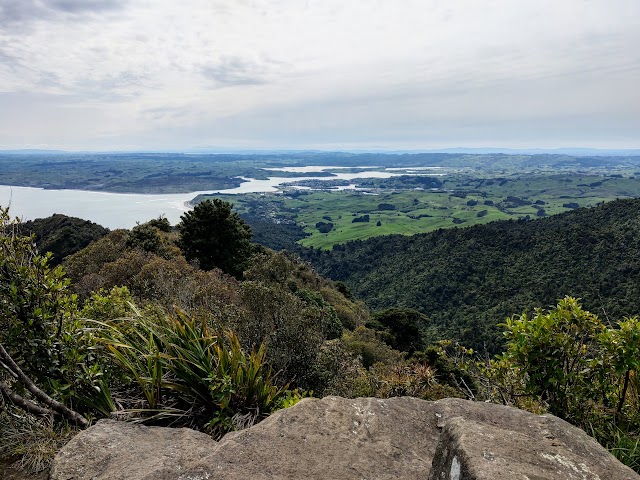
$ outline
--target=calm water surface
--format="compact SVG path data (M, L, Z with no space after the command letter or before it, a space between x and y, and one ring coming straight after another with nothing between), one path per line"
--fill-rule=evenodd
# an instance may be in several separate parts
M0 186L0 206L11 205L10 212L12 216L18 216L26 220L46 217L58 213L90 220L108 228L131 228L138 222L144 222L164 214L172 225L178 223L182 214L190 209L187 203L199 194L214 193L234 194L278 191L278 187L284 183L305 179L323 180L316 177L298 177L294 178L274 177L267 180L248 179L237 188L176 194L124 194L78 190L48 190L36 188L9 186ZM395 171L371 171L356 173L335 173L335 176L323 178L327 180L352 180L356 178L387 178L406 173ZM336 169L335 167L315 167L300 172L302 173ZM282 171L291 171L283 167Z

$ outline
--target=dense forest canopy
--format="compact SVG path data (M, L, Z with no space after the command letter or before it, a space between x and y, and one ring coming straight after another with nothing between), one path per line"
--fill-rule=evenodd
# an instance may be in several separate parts
M540 306L550 306L566 294L579 297L587 308L601 312L605 317L618 318L640 311L640 199L615 201L595 208L577 210L537 220L502 221L466 228L447 229L413 236L382 236L337 246L331 251L312 249L300 250L301 255L309 261L324 275L344 282L373 309L400 306L417 309L431 319L430 339L454 338L473 348L495 352L502 348L500 329L496 326L508 316Z

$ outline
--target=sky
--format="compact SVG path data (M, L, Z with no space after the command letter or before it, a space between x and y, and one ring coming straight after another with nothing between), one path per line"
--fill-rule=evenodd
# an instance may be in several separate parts
M300 149L347 150L412 150L460 147L557 148L561 147L640 148L640 0L179 0L0 0L0 149L129 150Z

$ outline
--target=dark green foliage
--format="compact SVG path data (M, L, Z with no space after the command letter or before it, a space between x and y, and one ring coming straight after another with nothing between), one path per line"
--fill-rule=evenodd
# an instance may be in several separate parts
M427 317L418 311L410 308L398 308L394 307L383 310L374 314L367 326L386 332L389 336L388 344L396 350L403 351L411 354L418 350L422 350L425 346L423 333L427 326L429 321Z
M354 218L352 221L352 223L365 222L369 222L370 220L370 216L367 214L366 214L359 217Z
M314 312L319 321L315 327L322 335L324 339L330 340L341 337L343 331L343 326L335 311L331 305L325 300L320 292L309 290L302 288L298 288L295 292L295 296L302 300L311 311Z
M332 252L309 250L300 252L323 274L344 282L373 309L401 305L416 309L430 317L438 337L456 339L477 350L497 352L502 348L503 340L496 325L508 316L531 309L537 305L551 305L560 297L571 294L581 298L586 308L600 309L616 319L640 312L640 199L614 201L591 209L581 209L533 221L503 221L461 229L442 230L408 237L394 235L350 242L343 246L336 246Z
M295 248L296 242L310 235L304 231L302 227L292 222L284 223L285 222L276 223L272 220L254 215L242 214L241 217L250 227L253 235L253 241L263 246L277 251L282 250L291 250Z
M131 230L125 246L132 248L139 248L150 253L158 253L161 245L161 240L157 228L147 224L142 225L138 225Z
M53 268L49 264L50 254L42 256L38 254L32 237L21 235L20 224L10 218L7 209L0 209L0 341L22 369L42 384L50 380L60 380L65 363L63 337L63 324L66 305L74 300L69 293L69 281L60 267Z
M36 245L41 253L51 252L52 256L49 263L53 266L60 264L66 257L84 248L92 242L107 234L109 230L93 222L59 214L55 214L49 217L26 222L21 225L21 230L24 235L34 234Z
M636 317L626 318L609 327L594 314L584 310L576 298L564 297L556 307L547 311L536 309L533 315L524 314L508 318L504 326L507 343L507 350L492 363L492 371L499 373L493 378L516 378L516 382L502 383L503 398L511 401L528 397L534 404L541 405L552 413L586 430L628 465L638 468L640 457L638 450L640 425L640 392L636 375L640 366L640 320Z
M197 260L202 269L207 270L218 268L237 277L241 276L247 261L252 254L251 235L250 227L241 220L237 213L232 212L232 205L219 199L204 201L195 206L193 210L186 213L181 217L182 221L178 226L180 236L179 245L188 260Z
M315 225L317 229L318 229L320 233L328 233L333 229L334 225L333 223L329 222L317 222Z
M534 396L547 405L553 414L574 422L585 418L585 408L589 407L587 399L608 405L606 392L597 387L604 372L601 367L609 369L611 364L604 365L602 361L606 359L600 342L605 338L606 329L597 316L582 309L577 300L568 297L560 301L557 308L547 312L537 308L533 316L524 314L508 318L505 325L505 334L507 341L507 349L502 358L505 363L526 373L523 377L525 393ZM601 366L596 362L601 359Z
M466 370L450 360L448 350L452 350L452 343L448 341L443 341L435 345L429 346L425 350L415 353L412 358L413 360L423 364L429 365L435 372L435 377L440 384L448 386L456 390L458 395L462 392L475 394L477 391L477 386L473 377Z
M153 220L144 224L140 224L132 228L126 241L126 247L140 249L145 252L155 254L165 258L170 258L176 255L175 245L169 240L168 235L171 229L168 223L163 222L164 219Z
M387 203L380 203L378 206L378 210L394 210L396 209L395 205Z
M569 202L571 203L567 203L563 204L563 207L566 208L575 209L580 208L580 206L579 204L574 202Z
M335 288L346 298L350 300L354 298L352 293L351 291L344 282L338 281L339 282L335 282Z
M163 232L167 233L171 231L171 227L170 223L168 219L162 216L161 216L156 219L153 219L145 223L148 225L154 227Z
M77 297L70 292L70 283L60 266L54 267L49 266L50 253L43 256L38 254L32 237L20 235L20 223L9 217L8 210L0 208L0 342L25 375L47 394L64 403L72 404L75 409L83 413L94 413L112 402L105 394L103 372L96 358L90 335L77 315L78 308ZM4 369L0 367L0 381L3 380Z
M515 196L508 196L504 201L505 203L510 204L517 207L520 206L531 205L532 203L531 201Z
M360 358L364 367L368 368L377 363L398 363L402 358L401 352L393 349L386 343L386 335L364 326L359 326L353 332L347 331L342 338L349 351L356 353Z
M268 360L277 374L277 381L284 383L291 383L300 388L312 388L314 382L316 358L323 341L323 320L328 318L317 309L309 306L295 294L262 282L246 281L241 284L240 293L245 311L244 315L232 326L240 338L245 349L250 350L263 342L267 345Z

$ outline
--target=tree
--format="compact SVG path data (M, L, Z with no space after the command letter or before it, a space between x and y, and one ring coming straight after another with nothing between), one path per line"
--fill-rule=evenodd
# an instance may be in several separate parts
M85 220L60 214L55 214L49 217L26 222L21 225L21 232L25 235L34 234L37 247L40 253L50 252L54 255L49 262L52 267L59 264L67 257L83 249L92 242L101 238L109 232L109 230L95 223Z
M197 260L203 270L209 270L216 267L239 278L252 252L251 235L251 228L243 222L237 213L232 212L232 204L216 199L203 201L195 206L193 210L184 214L178 227L180 236L179 245L188 260Z
M369 323L372 328L386 331L390 337L388 342L393 348L401 351L405 351L411 354L424 348L424 343L422 330L428 325L429 319L420 312L410 308L389 308L375 314Z

